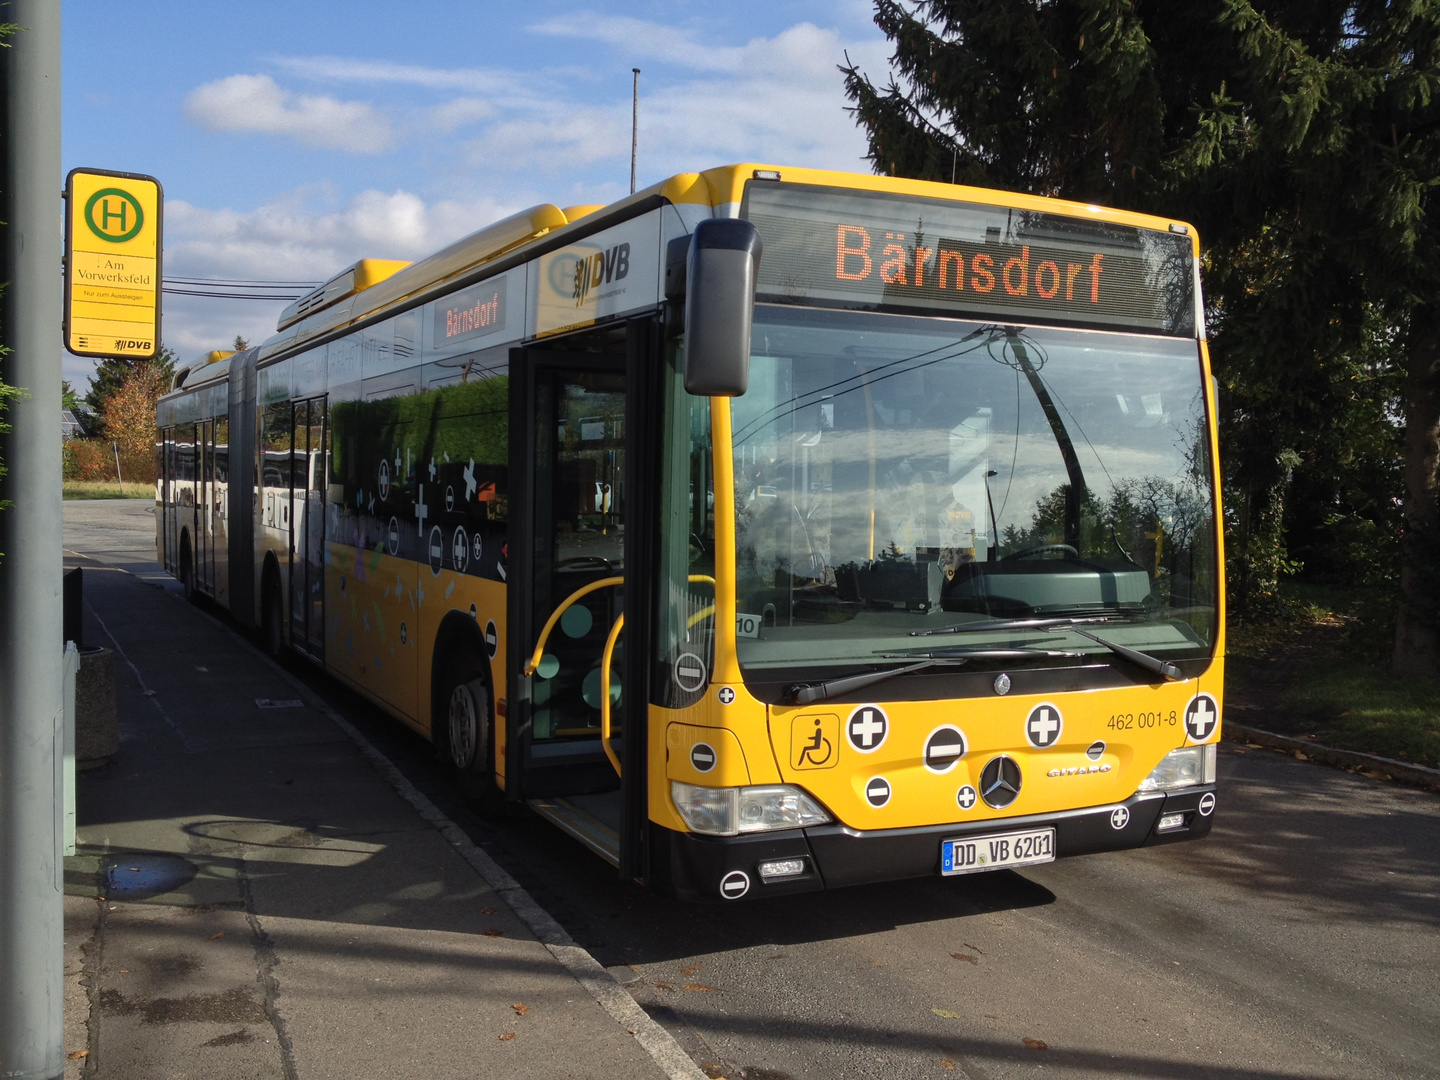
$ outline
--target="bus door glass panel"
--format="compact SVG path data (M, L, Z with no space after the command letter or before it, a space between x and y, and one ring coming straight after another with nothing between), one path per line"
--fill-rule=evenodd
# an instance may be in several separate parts
M198 537L198 547L196 553L196 577L203 590L213 593L213 537L214 421L208 420L199 424L199 472L197 485Z
M713 670L714 646L715 503L711 438L710 399L686 394L683 385L683 361L673 345L666 361L661 398L662 423L658 542L656 549L657 582L652 656L651 703L677 709L691 705L704 695L708 680L684 674L677 676L676 668L707 672ZM741 621L739 632L755 632Z
M257 516L262 529L264 550L271 554L283 575L288 575L291 563L290 514L291 457L293 433L293 406L288 400L266 404L263 409L261 437L259 441L259 503Z
M552 368L547 366L536 371L536 444L534 448L534 578L536 622L539 626L575 589L602 578L623 575L624 515L623 499L625 386L623 372L617 370ZM601 658L606 639L622 607L623 589L609 586L579 600L567 610L551 635L533 686L532 738L536 741L598 736L600 723ZM614 734L621 734L621 651L617 648L612 664L610 691Z
M166 570L174 572L174 544L173 531L175 523L174 498L174 473L175 463L173 426L167 426L161 433L160 509L162 516L161 536L162 540L162 556Z
M179 516L183 529L188 537L192 568L197 548L197 460L198 424L188 423L181 427L182 444L180 450L181 504L182 511Z
M228 600L228 539L229 529L228 506L228 481L229 421L227 417L215 420L212 502L212 581L217 597Z
M332 631L339 638L330 653L337 658L337 669L408 717L417 718L417 624L422 603L443 603L443 596L430 596L419 586L422 564L426 581L430 578L428 508L419 498L421 481L428 486L428 471L419 475L411 417L417 404L411 380L397 386L366 387L365 401L345 404L345 412L337 418L339 452L349 454L358 446L352 496L358 509L351 536L336 537L339 543L353 544L354 562L348 558Z
M317 656L323 655L324 625L323 581L324 552L325 403L323 398L293 403L293 443L290 500L292 530L291 599L292 641Z

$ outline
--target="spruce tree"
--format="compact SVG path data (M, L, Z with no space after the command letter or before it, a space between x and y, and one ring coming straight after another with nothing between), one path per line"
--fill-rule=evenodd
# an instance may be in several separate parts
M1368 472L1385 482L1395 391L1403 385L1405 526L1394 666L1401 671L1440 675L1440 342L1440 271L1427 216L1440 161L1436 121L1440 6L1420 1L1206 0L1184 5L1136 0L923 0L911 6L876 0L876 21L894 44L891 80L881 89L853 65L845 69L847 92L878 172L1034 192L1187 218L1201 230L1214 364L1226 387L1222 434L1231 507L1239 517L1232 582L1242 601L1260 596L1287 567L1284 497L1294 487L1309 493L1311 518L1332 511L1342 487L1385 528L1388 502L1341 483L1339 469L1361 446Z

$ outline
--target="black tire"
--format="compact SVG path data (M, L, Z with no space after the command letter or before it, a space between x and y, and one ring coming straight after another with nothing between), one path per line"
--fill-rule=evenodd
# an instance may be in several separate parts
M485 663L473 650L462 647L442 669L441 692L436 696L437 714L432 729L437 751L453 773L464 796L482 816L497 817L504 813L504 793L494 781L495 749L493 707Z
M264 580L262 595L262 613L261 634L263 647L268 655L276 661L283 663L286 658L283 621L283 605L277 577L274 573L266 573Z

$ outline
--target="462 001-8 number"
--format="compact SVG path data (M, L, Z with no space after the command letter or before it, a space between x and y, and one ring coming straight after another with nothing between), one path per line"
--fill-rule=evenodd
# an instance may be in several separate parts
M1163 726L1175 726L1178 722L1178 714L1176 710L1165 712L1150 712L1113 714L1106 726L1113 730L1151 729Z

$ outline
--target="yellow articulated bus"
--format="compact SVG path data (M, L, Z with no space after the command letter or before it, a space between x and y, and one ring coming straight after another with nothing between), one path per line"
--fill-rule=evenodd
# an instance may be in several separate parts
M306 657L433 741L470 796L491 813L527 804L635 880L682 899L728 901L904 877L971 873L1206 835L1213 819L1223 671L1223 591L1215 417L1193 229L1180 222L1029 196L899 179L744 164L676 176L609 206L535 206L413 265L365 259L294 303L264 345L185 369L159 407L158 553L193 595L210 597L279 651Z

